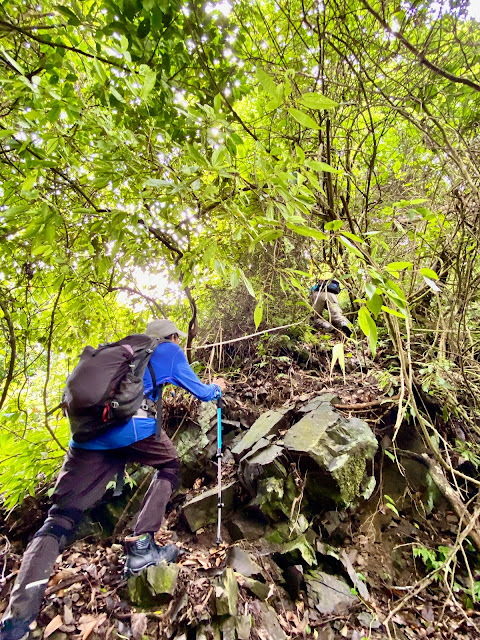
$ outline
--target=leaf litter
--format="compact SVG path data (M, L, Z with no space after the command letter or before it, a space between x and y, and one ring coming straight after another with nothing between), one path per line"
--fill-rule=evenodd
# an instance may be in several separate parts
M322 567L342 573L359 599L353 608L322 614L311 606L299 571L299 587L293 600L288 593L284 567L279 567L264 541L235 543L250 554L262 569L258 584L266 586L262 596L256 595L250 581L236 575L237 594L235 624L230 631L225 617L216 614L218 586L227 569L227 554L233 544L226 529L222 531L225 543L215 546L215 526L210 526L193 534L185 529L179 515L182 501L215 486L209 476L197 476L182 499L172 501L165 528L156 534L159 544L174 542L187 552L179 558L180 571L174 595L169 602L142 609L131 605L123 574L124 554L121 544L90 538L75 542L58 558L39 617L32 627L32 638L91 640L115 638L181 639L189 628L189 637L210 640L217 637L259 640L265 638L339 638L383 640L388 636L383 622L392 608L428 571L413 553L413 548L437 549L439 545L454 546L458 520L445 504L429 515L419 507L415 495L396 501L397 511L386 509L377 494L354 512L323 512L318 522L317 557ZM251 424L259 414L261 406L274 401L306 403L321 391L337 394L340 404L373 402L384 394L371 374L350 373L344 386L342 378L324 381L289 363L284 363L285 383L282 387L262 370L243 382L232 383L228 399L230 419ZM418 638L437 640L479 638L480 616L458 592L466 593L469 585L468 572L459 570L454 578L458 581L453 592L443 580L433 582L405 605L391 620L395 637L411 640ZM10 530L10 539L1 540L0 614L4 609L20 562L22 546ZM368 413L369 422L380 431L388 426L388 410L377 404ZM227 481L235 476L236 464L231 460L223 469L223 480ZM480 582L480 572L475 569L472 578Z

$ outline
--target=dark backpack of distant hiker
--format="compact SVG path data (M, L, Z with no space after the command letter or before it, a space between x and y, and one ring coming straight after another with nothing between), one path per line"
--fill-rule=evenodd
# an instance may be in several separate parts
M62 405L68 416L73 439L79 443L84 443L100 435L113 427L125 424L142 406L153 416L156 408L152 401L144 397L143 376L147 367L150 372L154 389L156 388L156 381L152 366L149 361L156 347L164 340L141 334L132 334L116 342L101 345L96 349L91 346L85 346L78 364L67 379L63 397Z
M337 295L340 293L341 289L340 285L338 281L334 279L330 280L320 280L312 289L314 292L323 291L326 289L326 291Z

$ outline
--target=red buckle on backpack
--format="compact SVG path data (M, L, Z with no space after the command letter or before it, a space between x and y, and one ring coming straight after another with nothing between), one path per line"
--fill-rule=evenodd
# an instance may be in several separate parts
M109 419L110 415L110 407L107 403L106 405L105 403L104 408L102 415L102 421L105 422Z

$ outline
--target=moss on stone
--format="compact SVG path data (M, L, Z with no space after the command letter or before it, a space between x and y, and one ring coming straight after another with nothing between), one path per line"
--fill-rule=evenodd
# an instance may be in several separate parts
M360 486L365 473L366 465L366 458L360 453L350 457L342 464L333 470L332 474L338 484L340 492L341 499L345 505L350 504L359 493Z

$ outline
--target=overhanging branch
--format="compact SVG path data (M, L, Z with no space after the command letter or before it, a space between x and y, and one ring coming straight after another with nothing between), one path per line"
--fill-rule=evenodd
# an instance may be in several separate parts
M463 84L475 90L480 92L480 85L470 79L455 75L444 70L426 58L426 56L422 53L398 31L394 31L375 9L365 0L360 0L364 6L376 19L384 28L389 33L399 40L409 51L413 53L419 62L437 74L451 81L451 82Z

